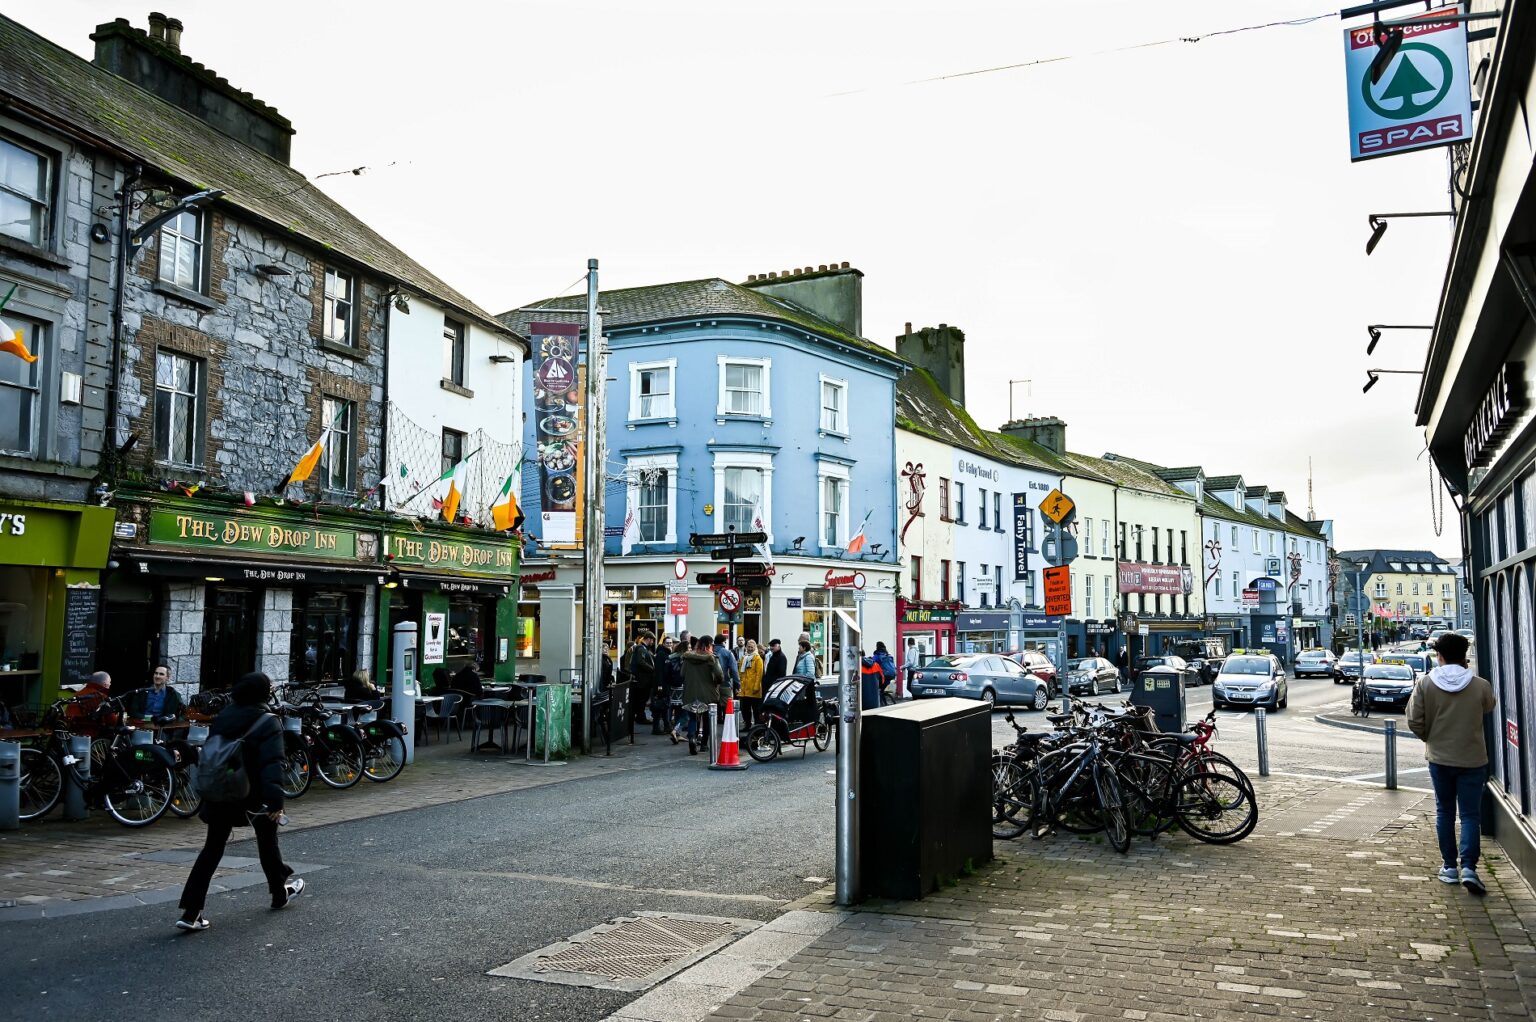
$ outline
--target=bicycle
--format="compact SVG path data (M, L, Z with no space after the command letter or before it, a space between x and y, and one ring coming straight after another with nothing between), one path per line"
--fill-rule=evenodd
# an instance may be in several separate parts
M42 747L22 750L21 820L44 818L62 799L66 771L83 790L87 805L101 805L120 825L142 828L160 818L169 807L175 782L172 771L176 761L170 751L152 741L141 745L134 740L135 729L123 723L121 699L104 699L91 709L95 724L110 720L109 732L92 743L94 756L101 741L99 769L93 771L69 752L69 740L74 734L67 721L71 701L57 700L44 715L43 730L47 734Z

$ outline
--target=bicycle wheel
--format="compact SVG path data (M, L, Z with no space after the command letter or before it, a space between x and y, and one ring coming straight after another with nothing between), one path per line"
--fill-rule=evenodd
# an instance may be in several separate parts
M817 751L825 751L832 742L832 727L824 719L818 721L812 741Z
M201 797L196 788L196 764L183 763L173 771L175 786L168 809L176 816L185 819L196 815L201 805Z
M1191 775L1202 772L1211 772L1224 774L1233 777L1253 792L1253 786L1251 780L1241 768L1223 754L1208 749L1194 755L1180 770L1185 775Z
M364 773L370 780L381 783L390 781L402 771L406 762L406 749L403 737L390 735L380 742L369 744L365 750Z
M176 783L169 768L149 771L104 793L105 807L116 821L127 827L143 827L159 819L168 809Z
M1203 772L1184 778L1176 791L1174 808L1179 826L1196 839L1210 844L1230 844L1242 839L1252 832L1258 822L1258 809L1253 792L1234 778L1223 773Z
M767 725L756 725L746 735L746 748L751 758L761 763L767 763L777 758L781 750L781 741L773 728Z
M1137 755L1122 758L1117 769L1123 793L1127 823L1136 835L1153 836L1176 825L1171 806L1177 778L1172 763L1161 758Z
M1123 792L1115 769L1110 763L1100 760L1093 765L1093 779L1099 802L1105 832L1112 847L1121 854L1127 853L1130 845L1130 829L1126 817Z
M319 748L315 757L315 767L323 783L332 788L345 789L356 785L363 777L363 750L355 738L338 738L333 746L326 748Z
M1032 813L1032 786L1028 782L1025 770L1013 755L1006 753L994 753L991 759L991 770L993 783L992 831L994 838L1004 840L1018 837L1028 828Z
M32 748L25 748L21 750L20 769L20 809L19 818L24 821L43 818L53 809L61 797L64 780L62 772L56 760L44 751Z
M297 799L307 792L313 778L309 753L302 738L289 732L284 731L284 759L282 765L281 785L285 799Z
M1098 797L1093 789L1090 775L1085 771L1078 779L1071 791L1060 793L1055 805L1054 824L1062 829L1075 834L1094 834L1104 829L1104 822L1100 810Z

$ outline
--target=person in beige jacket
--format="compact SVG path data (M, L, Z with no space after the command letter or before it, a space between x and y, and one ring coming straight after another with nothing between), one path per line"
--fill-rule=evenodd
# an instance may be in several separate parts
M1484 717L1497 705L1491 684L1471 671L1467 664L1468 639L1452 632L1440 638L1435 647L1441 664L1416 682L1408 704L1408 726L1423 741L1436 801L1436 831L1443 865L1438 875L1442 883L1459 884L1475 894L1484 894L1485 888L1476 870L1480 854L1481 801L1489 760L1484 731ZM1454 825L1459 811L1461 826L1459 849Z

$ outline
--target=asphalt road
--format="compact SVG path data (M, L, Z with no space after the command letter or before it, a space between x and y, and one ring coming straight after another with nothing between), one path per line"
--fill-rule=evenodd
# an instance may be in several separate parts
M213 928L197 935L174 931L175 907L127 909L0 925L0 965L9 1017L119 1020L216 1017L359 1019L600 1019L635 995L485 976L486 971L612 918L644 909L766 920L832 875L832 751L800 758L798 753L739 774L707 773L697 757L647 771L620 773L295 833L282 841L286 859L328 867L307 875L309 890L286 911L270 912L264 886L213 896L207 908ZM232 848L232 854L255 855L249 844Z

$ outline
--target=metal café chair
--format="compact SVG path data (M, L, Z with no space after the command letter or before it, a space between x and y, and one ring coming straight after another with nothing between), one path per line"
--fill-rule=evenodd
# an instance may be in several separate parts
M461 693L450 692L444 694L436 705L425 703L423 719L426 723L435 726L440 735L446 736L450 728L457 729L459 736L463 738L463 716L457 712L464 697Z
M507 733L509 724L512 718L511 707L480 701L472 706L473 719L471 743L473 753L481 750L480 733L483 727L489 736L494 735L495 729L500 728L502 733L502 742L497 751L505 752L507 748Z

